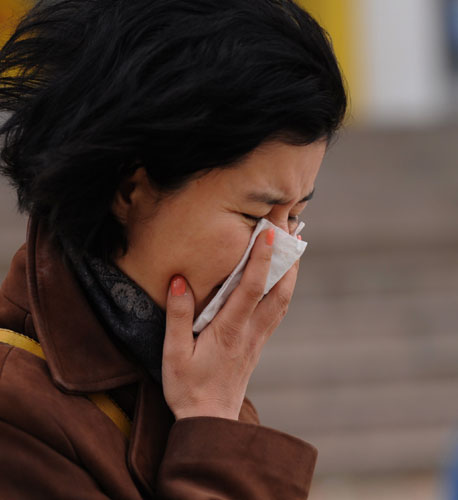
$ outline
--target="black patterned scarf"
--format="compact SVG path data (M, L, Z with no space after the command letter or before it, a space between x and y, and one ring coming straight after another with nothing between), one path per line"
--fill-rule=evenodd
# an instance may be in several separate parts
M85 293L98 318L106 329L120 340L130 352L144 367L158 383L162 382L161 372L163 343L165 334L165 313L150 297L146 292L115 265L107 263L95 257L79 257L72 247L68 242L61 240L64 250Z

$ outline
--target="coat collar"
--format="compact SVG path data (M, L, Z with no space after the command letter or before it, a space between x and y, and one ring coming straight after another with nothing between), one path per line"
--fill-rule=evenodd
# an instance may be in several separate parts
M142 371L122 351L104 329L98 320L62 254L51 240L39 220L33 217L28 221L26 271L30 307L38 339L45 353L51 374L55 383L67 392L80 393L103 391L131 383L140 379Z

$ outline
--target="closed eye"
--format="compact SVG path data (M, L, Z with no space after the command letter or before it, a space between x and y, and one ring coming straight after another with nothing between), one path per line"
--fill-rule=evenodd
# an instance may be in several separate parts
M253 215L245 214L243 213L242 215L246 218L253 221L258 222L264 217L251 216ZM299 220L299 216L297 215L295 216L290 216L288 217L289 221L294 222L298 222Z
M262 217L258 217L247 214L243 214L245 213L241 214L246 218L250 220L252 220L258 222L262 219Z

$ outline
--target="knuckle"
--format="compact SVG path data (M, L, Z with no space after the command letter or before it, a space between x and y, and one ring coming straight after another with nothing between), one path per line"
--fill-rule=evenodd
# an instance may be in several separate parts
M288 311L288 306L287 306L280 308L279 314L281 318L284 318L286 315Z
M263 296L263 292L264 290L263 286L259 283L253 283L248 285L247 285L245 289L245 293L247 300L251 301L255 301L259 302Z
M256 358L262 349L264 342L265 332L261 330L253 332L247 342L247 348L246 352L247 356Z
M175 320L181 320L185 319L190 315L188 307L184 307L184 303L183 305L172 307L174 308L169 309L169 317Z
M220 333L221 331L223 337L236 337L239 333L239 329L235 323L229 322L225 322L221 325L220 329Z
M242 327L241 323L237 321L237 318L232 315L231 317L222 317L219 321L214 323L214 325L217 331L217 334L226 335L238 335Z
M226 349L231 350L235 349L238 345L240 341L240 328L235 322L227 321L223 321L216 325L215 324L217 338L221 339L222 344Z
M290 302L291 296L289 293L279 292L277 300L278 300L279 307L282 309L288 307Z
M235 351L238 347L239 342L238 341L237 336L226 333L226 334L222 336L222 343L224 347L227 351Z
M285 316L288 310L290 302L290 298L291 298L289 294L281 293L279 293L277 301L279 313L281 317Z
M272 251L270 248L266 248L263 252L260 252L259 258L262 262L269 263L270 263L272 256Z

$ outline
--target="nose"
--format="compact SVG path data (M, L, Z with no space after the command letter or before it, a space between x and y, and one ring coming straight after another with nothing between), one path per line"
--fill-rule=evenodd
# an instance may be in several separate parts
M284 216L275 216L277 217L272 216L268 218L268 220L278 227L283 230L289 234L291 234L291 230L289 222L288 215Z

